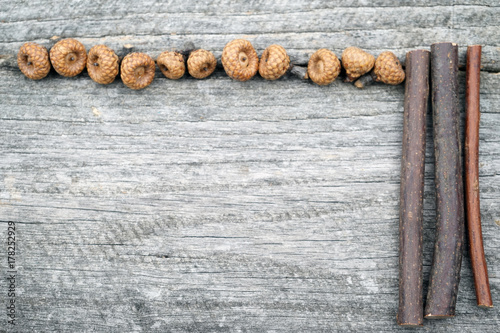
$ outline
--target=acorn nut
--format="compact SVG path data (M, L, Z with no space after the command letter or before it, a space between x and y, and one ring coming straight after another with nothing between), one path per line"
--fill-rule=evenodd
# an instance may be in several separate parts
M72 77L81 73L86 66L87 58L87 54L83 44L75 39L69 38L70 39L65 39L58 42L50 49L50 60L56 72L65 77Z
M118 63L119 59L113 50L104 45L97 45L92 47L89 51L87 59L87 71L92 80L100 84L109 84L113 82L118 74L119 69L119 65Z
M235 80L242 81L246 81L252 78L256 74L259 67L259 58L253 46L248 40L240 39L236 39L226 44L223 50L221 60L225 71L228 76Z
M47 76L50 70L49 54L46 48L36 43L29 42L22 45L18 52L17 59L18 66L22 73L27 77L33 80L39 80Z
M202 79L207 77L212 74L216 67L217 62L215 56L210 51L199 49L191 52L187 61L187 65L189 74L195 78Z
M373 72L375 81L377 81L392 85L397 85L403 82L405 78L405 73L399 60L394 53L389 51L385 51L380 54L377 58L375 62Z
M125 56L121 63L121 78L124 84L128 87L132 89L137 90L142 89L150 85L154 78L155 72L155 63L153 59L148 55L144 53L131 53Z
M290 66L290 59L283 47L279 45L273 44L266 48L263 53L260 60L259 69L259 73L264 79L269 80L275 80L281 77L286 73Z
M183 55L177 52L173 52L165 51L158 56L157 61L158 66L163 74L168 78L173 80L181 78L185 72L185 64Z
M337 78L340 73L341 67L340 62L335 53L327 49L322 48L315 52L310 58L308 63L307 72L310 79L314 82L319 85L327 85L333 82Z
M368 72L373 68L375 60L374 56L359 48L355 47L348 47L343 51L342 56L342 64L346 71L347 77L346 82L351 82L353 81L362 75Z

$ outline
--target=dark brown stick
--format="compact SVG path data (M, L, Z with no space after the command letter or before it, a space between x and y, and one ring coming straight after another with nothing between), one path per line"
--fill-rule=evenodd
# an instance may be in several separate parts
M397 317L398 325L411 326L423 326L423 285L422 281L423 251L422 247L423 235L423 202L425 155L426 115L428 107L430 55L429 51L423 50L416 50L406 53L406 73L402 151L400 201L400 213L399 236L400 243L399 264L399 305Z
M309 78L308 76L307 67L298 66L298 65L291 64L289 70L290 73L298 77L303 80L307 80Z
M365 74L355 81L354 84L357 88L362 89L374 83L375 81L373 75L373 71L368 72L370 73Z
M458 45L450 43L431 44L431 71L435 161L436 208L437 213L435 246L424 318L435 319L451 317L455 316L455 308L459 282L464 240L464 211L460 137L459 129L458 88Z
M125 56L133 52L134 52L134 46L131 44L127 44L123 45L122 49L117 50L116 53L119 59L120 64L121 62Z
M477 303L479 307L489 308L493 307L490 289L486 262L484 252L481 225L480 208L478 159L480 108L479 104L480 96L480 81L481 49L480 45L468 46L467 53L466 78L466 124L465 147L465 168L466 184L465 188L467 220L471 261L475 284Z

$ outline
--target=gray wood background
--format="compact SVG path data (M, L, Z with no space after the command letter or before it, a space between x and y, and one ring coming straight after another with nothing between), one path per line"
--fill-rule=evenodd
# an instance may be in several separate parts
M393 50L402 60L409 49L427 48L434 42L453 41L459 44L462 64L467 44L484 45L481 91L480 174L483 228L495 309L485 310L476 307L469 258L465 257L455 319L425 322L424 332L482 332L498 330L500 322L500 106L500 7L498 1L382 1L194 1L44 1L0 0L0 226L2 238L0 293L0 332L225 332L402 331L395 321L398 298L398 208L404 86L374 85L362 91L339 80L324 88L289 77L271 83L257 77L245 83L231 81L220 68L207 80L187 78L171 82L158 74L151 86L141 91L130 91L119 80L108 86L97 85L85 74L66 79L53 73L39 83L26 79L17 68L15 56L22 43L33 40L49 47L53 36L78 38L87 48L103 42L119 51L126 43L155 57L163 50L180 48L187 40L220 56L224 44L235 38L248 38L260 53L270 44L279 43L288 50L293 62L304 64L316 49L327 46L339 56L344 48L355 44L376 55L383 50ZM6 240L8 220L17 222L17 328L7 326ZM428 278L434 235L434 210L432 138L428 130L425 203L425 284ZM465 74L460 72L461 101L464 97Z

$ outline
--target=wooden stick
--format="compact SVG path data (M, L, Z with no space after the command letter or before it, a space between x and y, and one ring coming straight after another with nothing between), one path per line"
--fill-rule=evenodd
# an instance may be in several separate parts
M478 159L480 108L479 104L480 96L480 82L481 48L480 44L467 47L466 84L466 124L465 147L465 168L466 184L465 188L468 231L471 260L476 292L477 305L484 308L489 308L493 307L490 289L486 262L484 252L481 226L479 184L479 174Z
M289 69L289 72L294 75L298 77L303 80L308 80L309 77L308 76L307 67L300 66L293 64L292 63Z
M399 325L414 327L423 325L423 285L422 281L423 253L422 245L423 239L423 203L425 156L426 115L428 109L430 52L425 50L416 50L406 53L406 76L405 91L401 173L399 238L400 242L399 265L399 305L397 319Z
M464 240L464 211L460 137L459 132L458 85L458 45L450 43L431 44L431 71L435 161L436 206L437 213L436 235L433 260L431 270L425 313L425 318L434 319L454 317L459 282Z
M373 70L366 74L365 74L355 81L354 84L357 88L362 89L374 83L374 81L375 83Z

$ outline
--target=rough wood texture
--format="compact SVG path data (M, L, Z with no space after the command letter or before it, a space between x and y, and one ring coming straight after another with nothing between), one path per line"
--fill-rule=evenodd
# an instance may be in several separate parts
M461 150L462 143L459 130L460 124L458 85L458 46L453 43L436 43L431 46L431 87L435 161L436 213L436 236L424 317L431 319L437 319L453 317L455 312L465 238L464 201Z
M429 93L430 52L426 50L409 51L406 58L406 75L404 104L400 194L399 245L399 303L397 321L399 325L410 326L423 326L423 209L425 162L426 117L428 109Z
M500 112L500 76L490 72L499 71L499 11L498 2L466 1L424 1L414 8L411 1L343 1L341 5L332 2L264 1L144 1L23 2L2 0L0 6L0 212L0 235L5 242L6 220L18 221L18 332L212 332L401 331L395 320L398 302L398 211L404 88L375 84L362 91L341 81L322 88L290 76L271 83L258 78L242 84L229 79L220 68L207 80L182 79L174 82L158 76L144 91L130 91L119 81L105 87L93 83L86 74L68 79L53 74L38 83L27 80L10 61L25 40L46 43L54 35L79 38L87 48L103 42L118 50L129 43L155 57L165 49L180 47L189 40L219 56L225 43L235 37L248 37L260 54L269 44L280 43L290 52L292 60L305 65L310 54L320 47L331 47L339 56L344 47L358 45L375 54L387 48L402 58L407 51L442 41L485 45L481 78L480 189L485 251L494 301L499 297L500 249ZM498 308L485 311L476 306L469 260L464 261L456 318L446 321L423 322L429 332L469 331L476 332L494 331L500 323ZM428 278L435 221L432 138L428 135L424 201L424 286ZM5 294L5 252L0 253L0 302ZM460 97L463 102L465 75L460 73ZM6 330L2 311L0 331Z
M466 80L466 111L465 134L465 188L466 208L470 255L478 306L488 308L493 307L489 282L487 266L484 250L481 225L480 206L479 183L479 134L480 112L480 71L481 49L480 45L468 46L467 53Z

